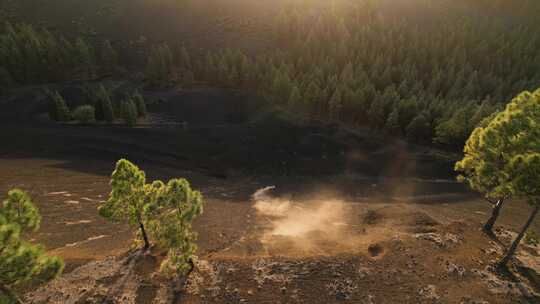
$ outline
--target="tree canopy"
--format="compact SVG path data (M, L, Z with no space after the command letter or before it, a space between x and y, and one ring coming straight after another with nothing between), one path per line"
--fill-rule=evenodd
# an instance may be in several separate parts
M540 119L540 111L539 104L540 89L533 93L525 92L519 95L508 104L505 110L488 119L480 126L474 130L464 148L465 157L456 164L456 170L462 173L460 179L468 184L471 188L483 193L490 199L503 199L512 195L513 190L512 176L507 169L513 158L539 149L539 132L537 123Z
M191 224L194 219L203 212L203 199L200 192L192 190L188 181L184 179L172 179L166 184L160 181L155 181L147 184L145 173L132 163L124 159L117 161L116 167L111 177L111 184L112 190L107 201L98 209L102 216L114 221L126 221L130 226L138 228L140 238L144 244L144 248L148 249L153 241L161 249L166 250L167 256L160 267L165 275L181 275L189 271L192 264L192 258L196 250L196 235L192 230Z
M534 92L524 92L512 100L503 111L484 121L472 134L467 142L464 150L465 154L464 158L456 164L456 170L461 172L459 179L468 184L471 188L484 194L488 200L497 200L493 213L485 228L489 231L498 217L503 201L511 197L525 198L534 208L529 219L503 259L501 260L500 265L505 265L513 254L525 233L538 211L540 194L540 88Z
M24 233L34 232L38 230L41 222L41 218L38 211L27 194L23 190L15 189L8 192L7 198L3 202L0 207L0 303L20 303L13 289L26 285L46 282L54 278L62 272L64 265L61 259L51 256L46 255L44 249L38 245L34 245L22 239Z

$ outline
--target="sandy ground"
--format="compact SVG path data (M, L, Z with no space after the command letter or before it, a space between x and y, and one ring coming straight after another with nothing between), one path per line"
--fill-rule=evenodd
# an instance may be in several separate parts
M520 288L533 292L534 287L522 287L516 278L498 278L489 271L489 263L502 254L502 247L479 232L480 222L490 210L487 204L462 192L408 196L396 189L393 196L378 194L376 188L388 189L395 179L364 180L349 176L339 176L322 178L258 177L249 176L225 179L210 178L195 172L151 166L147 170L151 178L188 177L205 195L205 214L196 221L195 229L199 232L197 269L192 273L181 296L173 300L179 303L482 303L527 303ZM73 170L63 161L44 159L4 159L0 160L0 191L17 186L29 190L43 214L43 228L32 238L45 244L50 252L65 257L68 267L61 286L76 286L82 277L95 277L101 268L108 269L97 282L109 287L121 277L118 272L127 268L113 256L124 256L130 246L132 233L125 225L115 225L100 219L96 212L99 202L105 199L109 190L107 173L111 165L102 161L85 159L84 164L93 170ZM132 297L122 294L126 303L151 303L164 298L162 288L168 285L150 275L158 265L154 258L142 264L150 270L139 272L138 280L122 290L131 290ZM515 220L526 215L527 209L521 202L511 202L499 222L502 227L516 229ZM50 298L52 287L48 286L48 291L38 290L29 297L35 303L62 303L67 298ZM81 297L79 291L70 290L72 298L87 299L79 303L93 303L99 296ZM347 180L356 187L349 189L343 186Z

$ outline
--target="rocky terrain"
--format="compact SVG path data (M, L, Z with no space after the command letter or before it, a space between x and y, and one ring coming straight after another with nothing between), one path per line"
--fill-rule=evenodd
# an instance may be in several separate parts
M67 264L65 274L49 284L28 289L25 298L30 303L412 303L536 303L540 300L538 247L522 246L508 273L497 273L491 266L503 253L528 210L523 202L516 201L506 206L497 228L497 238L489 238L479 230L490 211L488 204L456 182L451 171L457 153L405 143L364 130L349 130L338 125L293 121L271 111L254 113L250 108L251 98L233 91L202 88L187 90L144 91L149 103L150 117L135 128L126 128L120 124L84 126L51 124L43 115L45 103L37 88L27 88L0 103L8 104L16 115L0 114L3 129L0 138L6 144L0 151L0 191L18 187L29 190L43 216L42 230L31 238L44 244L50 252L64 258ZM124 225L107 223L97 215L96 208L108 196L111 165L120 157L126 157L140 165L151 178L187 177L205 196L205 214L195 222L199 248L194 270L180 281L165 280L156 270L162 255L157 251L143 252L131 248L132 232ZM61 88L63 94L77 96L78 84ZM130 84L119 84L118 95ZM532 227L538 232L538 222Z

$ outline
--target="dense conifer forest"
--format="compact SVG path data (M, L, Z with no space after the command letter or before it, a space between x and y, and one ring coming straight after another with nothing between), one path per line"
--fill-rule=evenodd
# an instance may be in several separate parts
M267 45L266 51L254 53L248 49L236 48L203 50L186 47L182 41L149 41L144 44L146 58L124 68L144 71L147 85L157 87L179 84L188 89L194 85L206 85L248 90L256 93L275 106L308 119L342 123L354 127L367 127L416 142L435 143L458 147L462 145L473 129L486 117L499 110L514 96L523 90L535 90L540 84L540 29L538 15L540 5L535 1L424 1L343 1L326 2L292 1L273 17L268 30L260 33ZM107 74L122 76L126 71L118 66L118 56L125 57L127 53L139 51L140 46L118 50L106 39L88 39L84 36L65 38L63 34L27 24L5 23L0 38L0 86L4 91L9 87L74 79L88 79Z

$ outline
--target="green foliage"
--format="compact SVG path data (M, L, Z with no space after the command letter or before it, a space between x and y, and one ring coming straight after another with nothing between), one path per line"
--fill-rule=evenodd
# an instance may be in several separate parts
M79 37L76 40L74 46L75 57L78 64L79 71L83 79L91 78L94 74L94 65L95 61L94 56L94 50L86 41Z
M415 117L406 128L406 135L408 140L418 142L424 142L430 139L432 135L432 128L429 122L424 113L421 113Z
M529 10L521 10L521 16L500 13L507 11L500 2L485 7L475 2L421 1L361 1L330 1L317 5L307 1L298 1L282 11L274 24L274 49L257 56L249 57L236 50L225 50L209 54L195 65L201 67L200 79L215 85L253 89L278 106L287 104L289 109L321 120L335 120L355 126L368 126L374 129L392 129L391 133L406 135L407 127L423 112L430 129L414 136L427 136L421 140L427 142L435 141L450 146L461 146L480 122L496 110L498 105L520 92L540 85L540 55L535 50L540 49L540 40L529 38L538 36L538 21ZM302 96L302 107L291 107L290 96ZM506 26L508 21L521 23L528 20L520 30ZM412 126L428 125L418 119ZM399 133L394 122L396 117L399 121ZM395 11L400 11L400 18L395 18Z
M470 125L471 112L470 107L465 107L454 112L451 118L441 123L437 126L435 130L436 136L434 140L439 143L440 143L452 146L458 146L462 144L467 138L471 133L471 132L474 127Z
M82 123L92 123L96 121L95 114L95 110L93 106L89 105L84 105L77 107L73 112L73 118L79 122Z
M72 77L79 72L84 72L83 77L90 76L89 74L93 60L93 49L84 40L80 38L73 42L67 40L61 37L56 36L46 30L35 29L31 25L23 24L15 24L5 23L0 29L0 57L1 67L7 71L13 83L19 84L40 83L53 81L64 80Z
M145 101L142 95L137 91L135 91L132 96L132 99L136 106L137 113L138 117L145 117L147 114L147 110Z
M402 130L406 130L406 129L415 117L418 117L418 104L416 98L412 97L411 98L400 100L397 107L399 114L399 123Z
M64 264L59 258L46 255L44 249L39 246L32 244L21 239L24 233L38 231L41 219L38 211L32 203L30 198L25 192L15 189L8 192L7 198L2 204L0 208L0 303L17 303L17 297L13 291L14 289L32 284L42 283L50 280L54 278L62 272Z
M503 202L510 197L522 197L534 206L534 211L503 259L499 262L499 266L505 266L514 253L525 232L534 219L540 206L540 142L540 89L533 93L524 92L512 100L504 110L481 122L467 141L464 151L466 156L456 164L455 169L461 173L458 179L466 183L473 189L481 193L492 202L497 201L490 219L483 228L490 231L498 216Z
M540 85L540 40L533 38L538 36L538 4L533 1L520 1L518 5L500 0L487 5L482 1L428 1L424 0L396 1L360 1L329 1L315 5L313 1L299 1L283 7L276 22L272 22L267 36L260 39L268 42L267 50L250 57L239 50L225 49L195 57L182 45L171 50L166 42L150 47L146 63L146 76L149 83L157 86L179 83L188 88L196 81L218 86L252 90L277 105L308 117L323 120L335 120L353 126L366 126L376 129L393 129L392 133L406 135L407 128L420 113L425 113L431 129L422 140L456 147L461 146L480 122L498 109L501 104L522 91L534 89ZM7 64L0 66L0 88L5 83L17 84L66 79L78 71L88 76L95 73L93 48L81 39L70 41L28 26L7 24L0 33L0 62ZM98 62L108 66L115 65L118 55L106 40L100 47ZM291 107L291 99L297 100L301 96L300 104ZM95 104L97 120L101 120L100 108ZM399 133L393 124L397 116L399 123ZM400 18L395 18L395 11L400 11ZM520 24L519 28L507 24Z
M167 275L184 274L189 270L191 260L197 248L194 242L196 238L196 234L192 230L191 222L202 213L203 200L200 192L192 190L188 181L184 179L173 179L168 182L166 186L161 187L159 195L158 193L160 203L152 210L149 225L150 234L154 236L159 246L165 248L169 248L167 258L161 266L161 270ZM154 185L153 189L157 189Z
M94 102L94 106L96 113L96 120L103 120L109 122L109 123L114 121L115 117L114 109L113 108L110 94L108 90L102 85L100 85L97 90L95 94Z
M49 104L49 116L52 120L56 121L65 122L71 120L72 116L70 111L65 101L61 95L56 91L52 92L48 92Z
M130 225L135 225L142 221L147 202L144 199L144 187L146 180L145 173L136 166L123 158L117 162L116 167L112 174L110 183L112 190L106 203L99 207L99 211L100 215L113 221L127 220Z
M520 151L518 155L517 155L512 158L507 166L508 175L511 179L512 191L514 195L525 199L532 205L540 205L540 187L538 186L540 183L540 145L537 138L536 141L536 145L532 146L532 150ZM539 105L536 109L540 111L540 93L539 96ZM540 124L536 124L536 127L539 128ZM540 118L536 121L540 123Z
M399 111L395 108L390 114L387 120L384 128L387 133L391 135L399 135L402 133L401 128L399 122Z
M167 251L167 259L162 263L161 268L166 275L182 275L189 269L192 258L196 250L195 240L196 236L192 230L191 223L193 219L202 213L202 195L197 191L193 191L186 179L174 179L165 184L159 180L151 183L146 183L145 173L129 161L122 159L117 164L111 178L112 191L107 202L100 206L99 212L104 217L114 221L127 221L131 226L139 228L146 247L150 246L149 241L153 240L158 247Z
M381 100L383 98L379 95L376 96L378 97L374 100L372 102L368 112L368 116L369 122L372 127L378 129L383 127L386 121L385 106Z
M174 59L171 51L168 45L166 43L152 47L148 59L146 70L146 76L150 83L154 85L163 85L169 83L173 75L174 69Z
M138 116L137 107L131 98L129 98L122 102L122 117L127 125L131 127L135 126L137 119Z
M485 122L474 130L467 142L464 149L465 157L455 165L456 170L461 173L460 180L464 181L473 189L484 194L487 198L497 200L507 198L513 195L527 193L526 188L528 184L534 187L533 179L529 182L523 177L528 174L533 178L533 173L528 170L536 170L535 166L528 167L523 164L536 165L535 153L540 153L540 89L534 93L524 92L510 102L505 109L494 116L491 121Z

